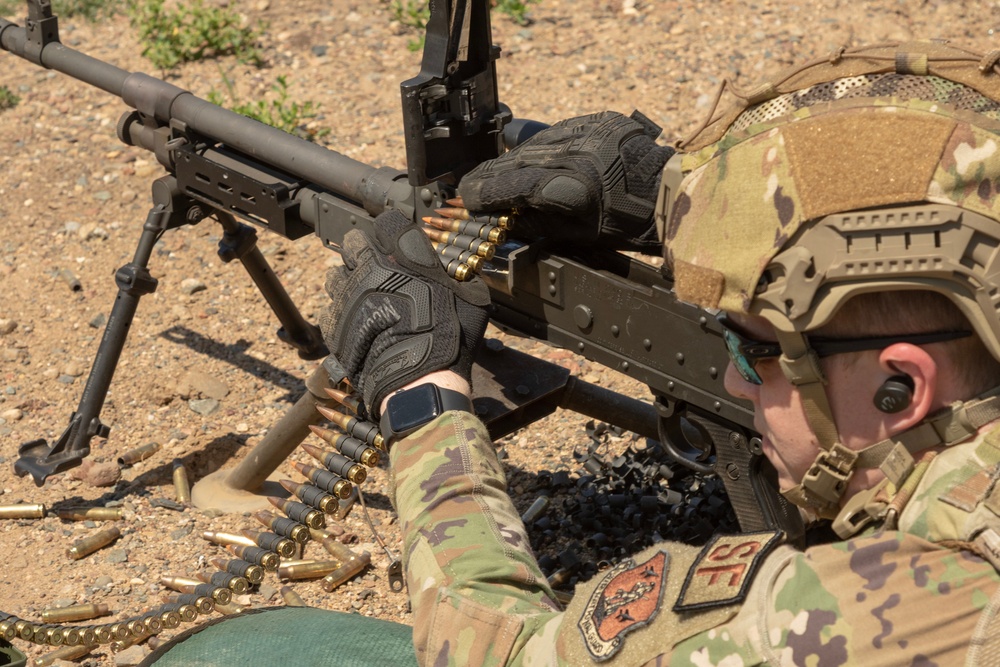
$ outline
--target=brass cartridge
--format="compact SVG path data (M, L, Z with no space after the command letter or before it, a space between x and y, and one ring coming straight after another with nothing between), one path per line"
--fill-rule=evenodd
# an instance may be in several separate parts
M287 518L278 516L269 511L262 510L254 513L254 517L267 528L275 533L289 538L299 544L304 544L310 540L309 528L305 525Z
M439 230L440 229L426 228L421 229L432 241L450 245L472 252L488 260L494 256L495 250L495 245L474 236Z
M180 626L182 622L181 616L176 610L163 607L161 607L158 611L159 618L163 628L166 629L174 629Z
M107 604L103 603L91 603L68 606L61 608L48 609L41 611L41 617L44 622L51 623L58 623L93 619L101 616L105 616L111 613Z
M209 575L206 573L200 573L196 576L200 582L212 584L216 586L229 588L234 594L241 595L249 592L250 582L243 577L227 572L216 572Z
M65 643L65 630L59 626L47 624L36 626L33 634L32 641L37 644L47 644L53 646L59 646Z
M477 219L465 220L450 218L428 216L421 218L423 222L439 230L475 237L494 244L503 243L506 239L506 231L497 225Z
M263 580L265 573L264 568L258 565L243 560L237 559L227 561L218 558L211 561L213 565L219 569L244 578L252 584L258 584Z
M17 630L15 626L16 621L12 618L7 618L0 622L0 639L7 641L9 641L17 636Z
M345 432L380 449L385 450L384 440L379 432L377 425L336 411L317 404L316 408L322 416L339 427Z
M211 598L195 593L188 594L182 593L169 596L169 601L177 603L183 606L189 605L195 608L198 613L204 615L212 612L215 606L214 602Z
M44 518L46 515L46 508L44 504L18 504L10 505L0 506L0 519L33 519Z
M64 627L62 629L64 633L64 639L63 644L69 646L74 646L79 645L82 641L82 636L79 628L72 626Z
M112 642L126 640L133 635L126 622L118 622L108 625L107 627L110 632Z
M273 506L281 511L291 519L312 528L321 528L325 526L325 518L323 513L310 507L305 504L268 495L267 499Z
M32 624L22 619L15 620L16 637L26 641L32 641L36 630L36 627Z
M344 499L350 496L353 491L353 486L349 481L338 476L326 470L297 462L293 462L293 468L305 476L314 485L326 491L339 499Z
M282 586L280 589L280 593L286 605L286 606L301 607L307 606L299 594L294 591L290 586Z
M93 645L97 643L95 631L89 626L80 626L75 628L79 632L80 638L80 643L88 645Z
M174 459L173 464L173 482L175 489L175 499L179 502L189 506L191 500L190 484L186 468L180 459Z
M122 508L94 507L85 508L81 507L79 508L71 508L52 510L54 514L61 519L75 521L83 521L87 520L96 521L113 521L122 519Z
M160 614L157 610L153 610L144 614L140 619L146 634L157 634L163 630L163 625Z
M547 496L538 496L535 500L524 513L521 518L522 522L527 525L532 523L544 513L550 502L550 498Z
M448 244L431 242L436 251L445 258L467 264L473 271L478 273L482 269L485 259L473 252Z
M245 609L244 607L233 603L226 605L215 605L215 611L225 615L235 615L243 612Z
M340 404L352 411L354 414L358 414L361 407L361 400L355 395L333 388L327 387L324 392L330 397L334 399Z
M312 485L294 482L290 480L281 480L280 485L308 505L324 513L335 511L338 506L337 502L337 498L329 494L324 490Z
M337 569L332 572L321 581L321 586L325 591L330 592L361 572L370 564L370 555L367 551L359 554L353 554L349 560L343 562Z
M100 644L109 644L112 640L112 635L109 624L103 624L99 625L89 626L87 629L91 630L95 641Z
M294 555L296 547L296 543L289 538L279 535L275 533L249 530L245 529L241 531L244 537L250 540L259 547L266 550L275 552L283 558L288 558Z
M474 277L475 273L470 265L454 260L450 260L442 256L440 260L448 276L459 282L464 282L470 280Z
M220 546L234 545L251 546L256 546L252 540L244 536L226 532L214 531L203 531L202 534L203 539Z
M34 667L45 667L52 665L58 661L74 661L87 655L95 649L97 645L77 645L71 646L67 645L34 659L30 664Z
M332 560L324 561L308 560L310 561L301 561L294 563L282 563L278 569L278 576L282 579L296 580L318 578L324 577L335 571L342 563Z
M117 462L120 467L125 467L133 465L150 457L162 448L160 442L150 442L127 452L118 458Z
M377 466L380 459L379 450L372 447L365 442L346 434L340 433L314 425L309 425L312 432L329 444L333 445L340 453L367 466ZM311 456L325 463L321 457L314 454L310 451L306 450ZM326 452L319 448L314 448L319 452ZM349 475L340 475L345 478Z
M225 548L235 556L240 559L253 563L262 567L267 571L273 572L277 570L280 560L280 558L277 553L254 546L229 545Z
M459 220L470 220L474 218L468 210L463 207L452 207L450 208L442 208L434 209L435 212L441 216Z
M112 526L101 530L98 532L75 541L67 551L67 555L70 559L79 560L100 549L111 544L121 536L120 530L116 527Z

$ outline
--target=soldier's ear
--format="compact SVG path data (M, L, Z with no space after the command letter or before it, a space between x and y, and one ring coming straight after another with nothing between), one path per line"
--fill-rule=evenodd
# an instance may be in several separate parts
M920 422L937 407L939 370L938 361L923 348L907 343L896 343L882 350L879 356L879 370L883 375L880 386L874 398L878 409L885 414L885 423L891 434L910 428ZM880 406L879 398L883 399Z

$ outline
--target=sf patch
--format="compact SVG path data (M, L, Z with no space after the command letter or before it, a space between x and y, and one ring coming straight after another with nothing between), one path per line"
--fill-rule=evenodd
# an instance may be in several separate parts
M586 646L594 660L599 662L609 659L621 649L624 635L649 624L657 615L668 570L669 556L665 551L658 551L639 564L632 558L620 563L606 573L589 599L578 624Z
M780 530L732 535L717 535L705 545L688 572L678 598L673 608L674 612L685 612L716 607L742 602L762 561L768 553L782 541L783 534Z

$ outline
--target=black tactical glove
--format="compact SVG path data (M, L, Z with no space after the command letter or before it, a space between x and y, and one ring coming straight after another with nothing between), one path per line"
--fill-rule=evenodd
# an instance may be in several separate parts
M375 238L355 229L345 236L342 252L344 266L332 269L327 276L326 289L333 302L321 313L320 324L328 347L362 397L370 417L378 419L383 399L396 390L436 370L449 369L469 380L475 352L483 337L487 323L488 290L479 278L460 283L448 276L425 234L398 211L388 211L375 219Z
M662 168L674 152L671 148L656 145L654 140L660 129L636 111L631 119L615 112L602 112L556 123L504 155L477 166L462 179L458 190L468 210L490 212L517 208L518 216L513 235L525 238L547 237L577 242L602 242L614 248L659 254L663 251L652 220Z

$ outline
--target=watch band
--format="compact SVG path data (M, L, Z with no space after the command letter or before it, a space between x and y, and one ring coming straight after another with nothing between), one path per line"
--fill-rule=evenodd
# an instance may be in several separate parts
M439 387L431 382L392 394L388 399L385 410L380 419L380 430L388 448L395 441L415 431L447 411L458 410L473 413L473 407L471 399L463 393Z

